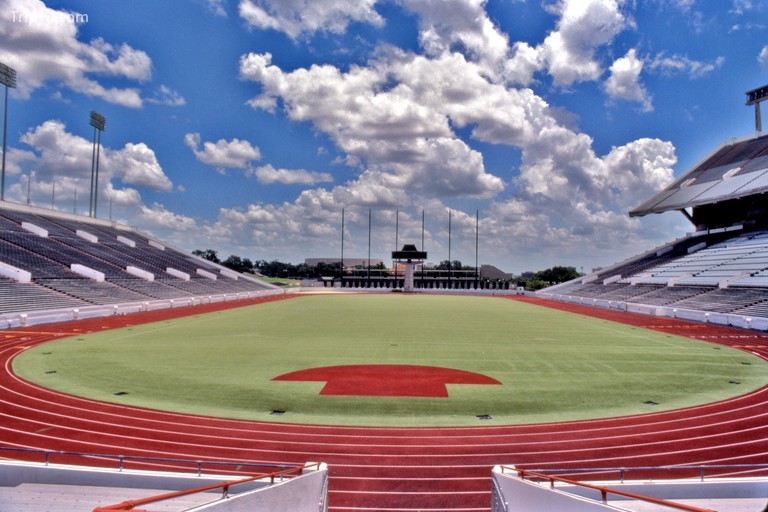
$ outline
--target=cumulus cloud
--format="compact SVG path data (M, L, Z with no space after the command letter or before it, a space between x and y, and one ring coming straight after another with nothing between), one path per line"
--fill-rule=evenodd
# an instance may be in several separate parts
M597 80L603 72L602 67L595 54L597 49L611 42L630 23L621 11L621 2L617 0L562 0L552 6L553 11L560 16L555 31L549 34L538 50L556 86L566 87L576 82Z
M9 151L8 158L13 174L31 176L31 195L47 202L54 193L57 198L76 201L76 196L87 197L90 188L92 157L92 141L70 133L61 121L51 120L29 130L21 137L21 141L32 149ZM140 193L130 186L163 192L170 191L173 185L162 169L153 150L144 143L126 143L122 149L113 149L103 145L100 152L99 197L114 197L126 205L129 201L134 206L140 205ZM27 194L19 188L20 180L16 185L18 190L16 200Z
M143 102L139 90L134 87L106 87L97 81L93 76L102 76L144 82L151 78L151 60L146 53L127 44L113 45L98 37L87 44L78 40L79 23L83 22L71 13L48 8L41 0L5 0L2 15L4 19L0 26L0 60L18 71L18 94L27 99L32 91L41 87L47 82L57 82L81 94L100 98L108 102L130 107L141 107Z
M616 60L610 68L610 75L605 84L605 90L611 98L618 99L640 103L644 111L650 111L653 109L651 97L646 89L640 82L640 75L644 66L643 60L638 58L635 49L631 49L625 56Z
M266 184L279 183L289 185L313 185L324 182L332 182L333 178L331 174L312 171L308 171L301 169L297 170L279 169L275 169L272 165L268 165L257 167L252 172L256 177L260 183Z
M469 60L478 63L485 69L489 76L503 78L507 72L506 65L509 52L509 43L507 35L497 28L485 11L486 0L401 0L402 6L419 15L419 39L422 47L427 55L438 57L444 54L459 51Z
M241 140L236 138L229 141L220 138L217 142L204 142L202 150L199 148L201 140L199 133L189 133L185 135L185 143L193 152L196 158L201 162L221 170L226 168L245 169L249 166L250 162L261 159L261 154L259 148L251 145L249 141Z
M261 91L252 106L280 104L290 119L311 122L316 129L329 136L350 163L366 170L356 179L330 189L306 190L295 202L270 208L271 217L310 210L324 218L338 214L339 207L414 208L427 203L434 215L443 215L448 198L475 196L491 198L489 212L481 224L488 250L506 253L510 247L497 247L489 240L514 240L518 247L536 247L536 251L557 250L576 258L599 229L603 253L624 257L629 246L642 250L648 238L659 234L644 230L638 219L630 219L626 212L673 180L674 146L658 139L640 139L612 149L607 155L596 155L591 137L559 122L562 116L529 88L512 88L489 77L483 64L467 58L461 53L448 52L433 56L389 50L363 66L352 66L347 72L328 65L285 71L272 64L269 54L247 54L241 60L241 77L258 83ZM456 134L455 129L469 128L472 139L519 148L522 157L518 175L510 184L484 170L483 157ZM638 80L644 65L633 50L615 63L605 88L614 97L650 105L650 99ZM298 230L295 235L312 244L312 234ZM497 197L505 190L514 191L514 200ZM253 223L252 229L258 232L263 224ZM473 215L457 211L460 218Z
M114 151L108 150L104 152L106 159L105 163L107 171L111 172L111 175L126 184L133 185L155 190L170 191L173 186L171 181L165 174L156 157L155 152L144 143L132 143L128 142L121 150Z
M485 235L486 250L502 252L506 249L500 241L512 240L526 251L525 258L534 269L538 259L547 258L552 260L553 251L560 260L581 261L584 252L599 253L606 263L612 263L648 248L648 241L668 238L670 232L681 228L679 219L669 217L639 220L629 218L626 212L673 180L672 166L677 161L672 144L655 139L641 139L613 149L602 157L593 153L589 137L554 128L543 135L548 141L527 150L524 154L524 164L519 180L519 190L513 199L494 201L480 228ZM548 143L560 146L547 148Z
M295 39L305 34L311 34L317 31L325 31L333 33L342 33L351 22L361 22L376 25L383 25L383 20L373 7L377 0L336 0L332 2L313 0L241 0L239 6L239 14L249 26L261 29L271 29L282 32Z
M261 84L264 92L252 106L262 105L265 97L275 101L280 98L289 116L296 121L310 121L321 131L329 135L338 147L347 154L348 163L356 165L361 163L382 176L389 186L443 196L468 195L491 196L501 191L504 185L500 178L486 173L481 154L473 150L452 132L448 109L454 108L458 117L461 109L467 112L472 109L471 101L478 98L483 91L467 91L463 86L489 84L479 73L479 67L456 54L447 55L436 61L407 54L392 55L373 62L367 67L356 66L345 72L331 66L315 66L286 73L272 64L270 54L247 54L241 59L240 76ZM446 80L437 80L432 71L440 71ZM453 68L459 68L460 74L451 76Z
M151 205L142 205L140 210L141 212L139 217L143 226L146 226L150 231L160 229L182 234L198 229L198 224L193 218L169 211L162 205L158 203L154 203Z

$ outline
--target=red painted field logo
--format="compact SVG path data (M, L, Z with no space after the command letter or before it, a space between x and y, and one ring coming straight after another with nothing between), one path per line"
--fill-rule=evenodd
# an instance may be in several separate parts
M481 374L454 369L425 366L401 365L349 365L308 369L284 374L271 380L276 381L325 382L321 395L414 397L448 398L447 384L502 385L499 381Z

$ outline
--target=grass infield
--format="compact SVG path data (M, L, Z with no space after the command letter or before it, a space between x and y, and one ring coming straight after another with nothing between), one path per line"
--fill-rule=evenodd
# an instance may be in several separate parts
M212 416L278 422L382 426L453 426L513 424L562 421L653 412L718 401L765 386L768 363L751 354L726 347L510 300L495 298L389 294L310 296L56 340L25 351L13 360L13 369L20 377L59 391L115 403ZM416 397L320 396L324 382L272 381L282 374L318 367L365 364L434 366L478 373L499 381L503 385L448 384L448 398Z

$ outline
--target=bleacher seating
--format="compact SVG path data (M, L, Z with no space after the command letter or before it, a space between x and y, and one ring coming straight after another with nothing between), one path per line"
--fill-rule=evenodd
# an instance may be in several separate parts
M701 234L674 242L668 246L603 270L593 275L545 290L542 295L560 296L628 303L768 318L768 229L748 232L719 230L711 234Z
M219 266L168 246L138 231L113 223L34 209L13 208L8 205L0 205L0 263L31 273L31 283L21 283L0 275L0 314L29 311L137 302L270 290L273 286L243 276L236 279Z

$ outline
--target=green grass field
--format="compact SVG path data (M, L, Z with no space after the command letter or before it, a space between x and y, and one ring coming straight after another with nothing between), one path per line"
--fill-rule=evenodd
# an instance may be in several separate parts
M757 357L735 349L518 302L494 298L388 294L376 295L340 295L309 296L53 341L22 353L14 361L14 371L24 378L47 387L100 400L188 413L267 421L328 424L400 426L447 426L509 424L558 421L652 412L710 402L745 393L766 384L768 364ZM503 386L449 385L450 398L419 398L318 396L323 383L271 381L278 375L308 368L353 364L403 364L445 367L480 373L499 380ZM492 420L479 421L477 415L492 415ZM286 411L281 417L270 414L274 410Z

